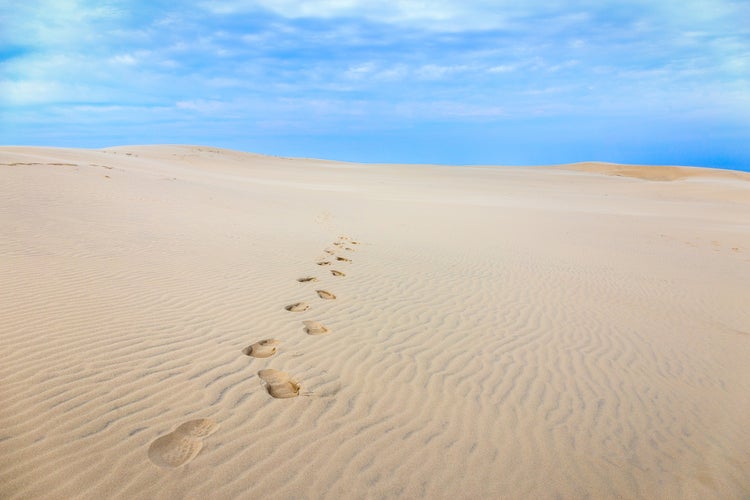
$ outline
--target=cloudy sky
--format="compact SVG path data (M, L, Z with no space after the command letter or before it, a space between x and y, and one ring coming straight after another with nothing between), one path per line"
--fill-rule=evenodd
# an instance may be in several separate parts
M305 0L128 0L0 0L0 144L88 147L158 143L202 144L286 156L318 157L356 161L470 164L542 164L589 160L750 168L750 3L746 0Z

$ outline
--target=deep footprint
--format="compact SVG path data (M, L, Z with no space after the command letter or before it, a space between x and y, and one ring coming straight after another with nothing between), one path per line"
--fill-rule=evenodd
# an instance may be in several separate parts
M242 351L245 355L260 358L265 358L273 356L277 351L277 346L282 342L276 339L266 339L255 343L247 347Z
M292 304L285 307L286 310L292 312L299 312L306 311L311 306L305 302L300 302L298 303Z
M336 257L337 262L338 261L347 262L351 262L351 259L350 259L343 257Z
M316 290L318 296L322 299L328 300L332 300L337 299L335 295L327 291L323 290Z
M321 335L325 334L330 333L330 329L326 327L320 323L315 321L302 321L305 326L305 332L309 335Z
M334 276L340 276L338 277L346 276L345 273L342 272L337 270L331 270L331 274Z
M297 281L300 282L314 282L319 280L315 277L304 277L302 278L298 278Z
M323 266L331 265L331 262L327 261L321 261L316 263L318 264L316 265Z
M285 372L273 369L265 369L258 372L259 377L266 383L266 388L268 392L272 397L281 399L298 397L301 387L299 383L295 381Z
M198 419L183 423L174 431L157 439L151 443L148 452L149 459L155 464L161 467L177 468L194 459L203 447L203 442L201 438L208 436L218 429L218 424L210 419Z

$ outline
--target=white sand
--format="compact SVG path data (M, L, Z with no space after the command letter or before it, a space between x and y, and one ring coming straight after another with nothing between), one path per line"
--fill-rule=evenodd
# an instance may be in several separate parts
M693 169L671 170L592 164L550 168L387 166L273 158L208 148L165 146L97 150L0 147L0 323L2 327L0 430L0 498L553 498L748 498L750 488L750 175ZM310 307L293 313L284 308L299 302Z

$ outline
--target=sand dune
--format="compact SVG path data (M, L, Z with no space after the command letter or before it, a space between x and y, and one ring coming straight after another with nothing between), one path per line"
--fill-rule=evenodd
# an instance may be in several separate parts
M597 162L587 162L574 164L562 167L587 172L593 172L616 176L621 176L654 181L671 181L697 177L717 179L734 179L750 181L750 174L743 172L715 169L688 167L664 166L625 165Z
M746 498L750 493L750 234L750 183L746 174L710 170L592 164L536 168L372 165L277 158L196 146L142 146L94 150L0 147L0 228L0 317L4 346L0 367L0 498L553 498Z

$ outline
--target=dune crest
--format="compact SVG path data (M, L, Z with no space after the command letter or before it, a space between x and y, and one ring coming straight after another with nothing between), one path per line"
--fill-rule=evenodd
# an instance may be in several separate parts
M750 181L750 174L744 172L694 167L662 166L634 165L627 165L593 162L568 165L561 168L586 172L600 173L606 175L628 177L653 181L673 181L699 177L722 179L732 179Z

